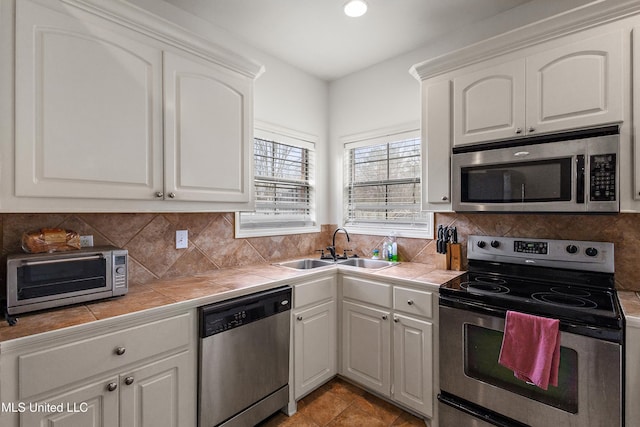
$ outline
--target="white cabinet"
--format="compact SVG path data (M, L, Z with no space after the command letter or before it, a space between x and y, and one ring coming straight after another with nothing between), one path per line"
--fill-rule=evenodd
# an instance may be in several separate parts
M230 202L250 202L252 182L251 160L253 155L253 140L247 135L252 135L252 79L214 65L172 53L167 51L164 56L165 134L165 193L170 199L177 200Z
M26 404L25 411L0 413L0 424L4 426L39 427L45 425L83 427L87 426L176 427L196 424L197 353L196 309L187 312L158 315L141 316L134 322L129 321L126 327L119 327L115 320L102 324L84 324L75 331L55 331L48 337L34 336L19 342L16 349L5 349L0 359L1 373L0 393L3 401Z
M171 38L180 32L171 27L164 36L162 23L136 10L130 15L119 16L128 7L109 3L78 9L58 1L23 0L16 3L15 50L15 141L10 147L16 154L2 159L16 185L4 184L2 209L16 211L112 211L176 210L176 201L185 210L233 211L251 209L253 202L253 81L262 68L214 45L209 52L200 39ZM158 26L157 32L143 31L135 25L137 18L146 29ZM93 12L93 7L114 9ZM119 208L114 208L113 200L120 200Z
M342 301L342 374L370 389L386 396L391 396L391 330L390 311L365 305Z
M160 50L140 42L129 32L107 23L99 26L25 0L16 3L16 76L15 192L17 196L126 199L148 199L162 190L162 54Z
M625 60L623 53L623 31L615 31L564 45L555 42L553 48L547 49L540 47L537 52L520 59L499 63L500 58L488 61L485 68L462 74L454 79L454 145L509 138L619 122L623 120L623 71Z
M422 142L423 163L422 174L422 202L423 210L434 211L451 209L450 166L450 158L452 143L451 124L452 110L451 112L452 84L449 79L440 81L426 81L422 82Z
M342 351L341 374L367 388L391 399L428 417L433 417L437 370L434 360L434 341L436 334L433 318L437 302L433 292L345 275L342 279Z
M44 425L51 425L69 427L113 426L130 427L154 427L158 426L179 427L190 418L186 412L194 409L183 401L194 394L188 387L195 387L195 383L187 380L187 373L191 359L189 352L184 352L140 367L116 377L110 377L78 387L71 388L69 391L49 397L38 399L37 403L43 405L42 409L34 411L28 410L21 414L21 427L36 427Z
M330 276L302 283L294 286L294 309L292 313L294 357L293 355L294 400L299 399L335 376L337 369L337 331L336 294L336 279L334 274Z
M513 137L523 134L525 111L525 64L523 60L519 60L493 66L468 74L464 74L454 79L453 105L454 145L466 144L475 142Z

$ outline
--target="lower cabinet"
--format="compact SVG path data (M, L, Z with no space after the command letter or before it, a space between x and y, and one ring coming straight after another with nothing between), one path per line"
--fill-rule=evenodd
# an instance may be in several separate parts
M434 312L431 292L346 276L342 280L342 351L341 374L359 384L402 405L428 417L434 417L434 379L436 375L434 361L434 323L431 317Z
M342 351L343 375L385 396L391 396L391 373L390 369L391 351L391 333L390 312L369 306L343 301L342 306Z
M36 336L4 351L0 358L1 375L0 390L1 401L14 403L15 407L4 407L0 417L0 425L4 427L94 427L171 427L196 426L197 358L197 339L195 309L180 313L141 315L136 321L127 321L127 327L120 327L116 318L101 325L89 324L78 327L76 331L54 331L50 337Z
M126 426L137 427L179 427L183 425L179 414L184 414L189 405L181 404L184 398L193 394L188 388L195 386L189 379L188 370L191 359L189 352L183 352L115 376L108 377L41 399L30 408L21 414L21 426L92 427Z
M330 276L294 285L294 309L292 313L293 335L293 379L294 399L297 400L315 389L336 375L337 369L337 341L336 282L335 273Z

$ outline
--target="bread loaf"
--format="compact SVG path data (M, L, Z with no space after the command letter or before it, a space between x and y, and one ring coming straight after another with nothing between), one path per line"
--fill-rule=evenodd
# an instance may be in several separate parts
M22 249L28 253L36 253L53 252L75 250L80 249L80 237L78 233L74 231L57 228L41 228L43 229L23 233L22 238Z

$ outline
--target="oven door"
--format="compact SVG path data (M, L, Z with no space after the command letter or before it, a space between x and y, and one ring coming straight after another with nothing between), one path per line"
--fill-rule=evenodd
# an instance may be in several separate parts
M440 305L440 386L444 395L470 402L475 407L484 408L530 426L621 426L622 421L621 376L621 345L561 331L561 351L558 387L551 386L546 391L515 378L512 371L498 364L504 329L504 317L490 315L469 310ZM446 416L452 408L445 408L440 417L440 427L459 426L457 420Z

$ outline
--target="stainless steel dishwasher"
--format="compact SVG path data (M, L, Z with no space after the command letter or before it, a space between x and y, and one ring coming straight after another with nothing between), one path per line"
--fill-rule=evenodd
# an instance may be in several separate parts
M199 394L198 403L199 427L226 426L253 426L288 404L288 395L291 291L290 286L253 294L206 306L200 308Z

